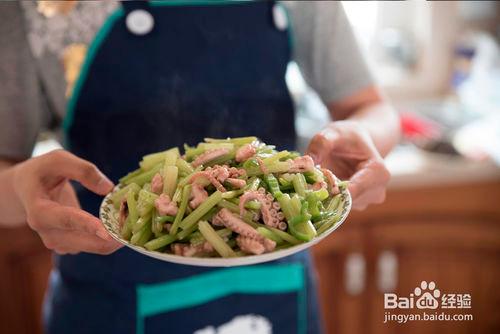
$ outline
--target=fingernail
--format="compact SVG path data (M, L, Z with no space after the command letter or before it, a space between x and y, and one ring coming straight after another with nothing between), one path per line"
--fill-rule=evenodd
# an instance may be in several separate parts
M108 233L102 230L98 230L96 233L97 236L102 239L108 241L110 240L110 237Z
M98 182L97 186L107 192L111 191L113 189L114 185L114 183L110 180L103 174L101 172L101 178Z

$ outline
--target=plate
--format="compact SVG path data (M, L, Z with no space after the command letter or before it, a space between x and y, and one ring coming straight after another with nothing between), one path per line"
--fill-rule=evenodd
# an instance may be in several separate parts
M213 267L228 267L257 264L280 259L291 255L309 248L323 240L338 228L346 219L351 209L352 200L350 194L347 189L341 189L341 196L343 196L341 211L341 217L338 222L320 236L308 242L293 246L289 248L259 255L250 255L241 257L229 258L213 258L187 257L155 251L150 251L142 247L131 244L120 236L117 210L115 208L111 200L111 195L120 188L119 184L111 193L106 196L101 204L100 211L100 218L105 228L114 239L126 246L138 252L150 257L163 261L180 264L196 266Z

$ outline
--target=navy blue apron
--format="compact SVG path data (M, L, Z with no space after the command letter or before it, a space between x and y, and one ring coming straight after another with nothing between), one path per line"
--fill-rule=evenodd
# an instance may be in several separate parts
M285 81L285 74L291 51L288 30L276 27L273 13L275 2L171 1L167 2L127 2L108 18L90 46L68 107L65 126L68 149L79 156L93 162L114 181L136 167L138 160L145 154L185 143L195 144L205 137L218 137L255 135L282 148L293 148L295 140L293 107ZM198 333L320 333L318 308L315 294L313 268L307 252L262 265L228 268L193 267L167 263L141 255L125 247L109 256L86 254L57 256L46 303L45 316L47 333ZM153 29L142 35L134 34L127 24L127 17L144 9L154 21ZM78 186L77 191L83 209L97 215L101 198Z

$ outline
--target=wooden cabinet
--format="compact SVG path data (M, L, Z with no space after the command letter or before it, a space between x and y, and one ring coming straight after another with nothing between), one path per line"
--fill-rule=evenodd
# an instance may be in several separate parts
M498 312L500 299L500 183L490 183L406 190L390 190L385 203L361 213L353 213L345 224L327 240L319 244L314 250L320 281L320 293L327 333L500 333L500 316ZM384 323L384 292L394 292L400 296L408 296L423 280L436 282L437 288L446 293L470 293L472 297L472 306L470 310L461 310L462 313L472 313L473 321L418 321L399 324L394 322ZM394 313L408 313L403 310ZM452 310L442 310L454 314Z
M41 318L41 309L49 272L51 267L51 253L43 245L36 233L26 227L17 229L0 229L0 333L33 334L42 333Z

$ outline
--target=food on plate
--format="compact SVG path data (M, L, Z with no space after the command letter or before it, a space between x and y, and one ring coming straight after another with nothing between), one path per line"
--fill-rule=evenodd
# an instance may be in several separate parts
M262 254L294 246L312 240L334 226L342 216L341 208L345 197L341 192L348 184L338 180L330 170L316 166L310 156L291 151L278 151L274 146L265 144L254 137L241 138L215 139L207 138L195 147L185 145L183 155L177 147L144 156L137 169L123 177L111 198L122 238L132 244L143 247L150 251L160 251L188 257L232 257Z

